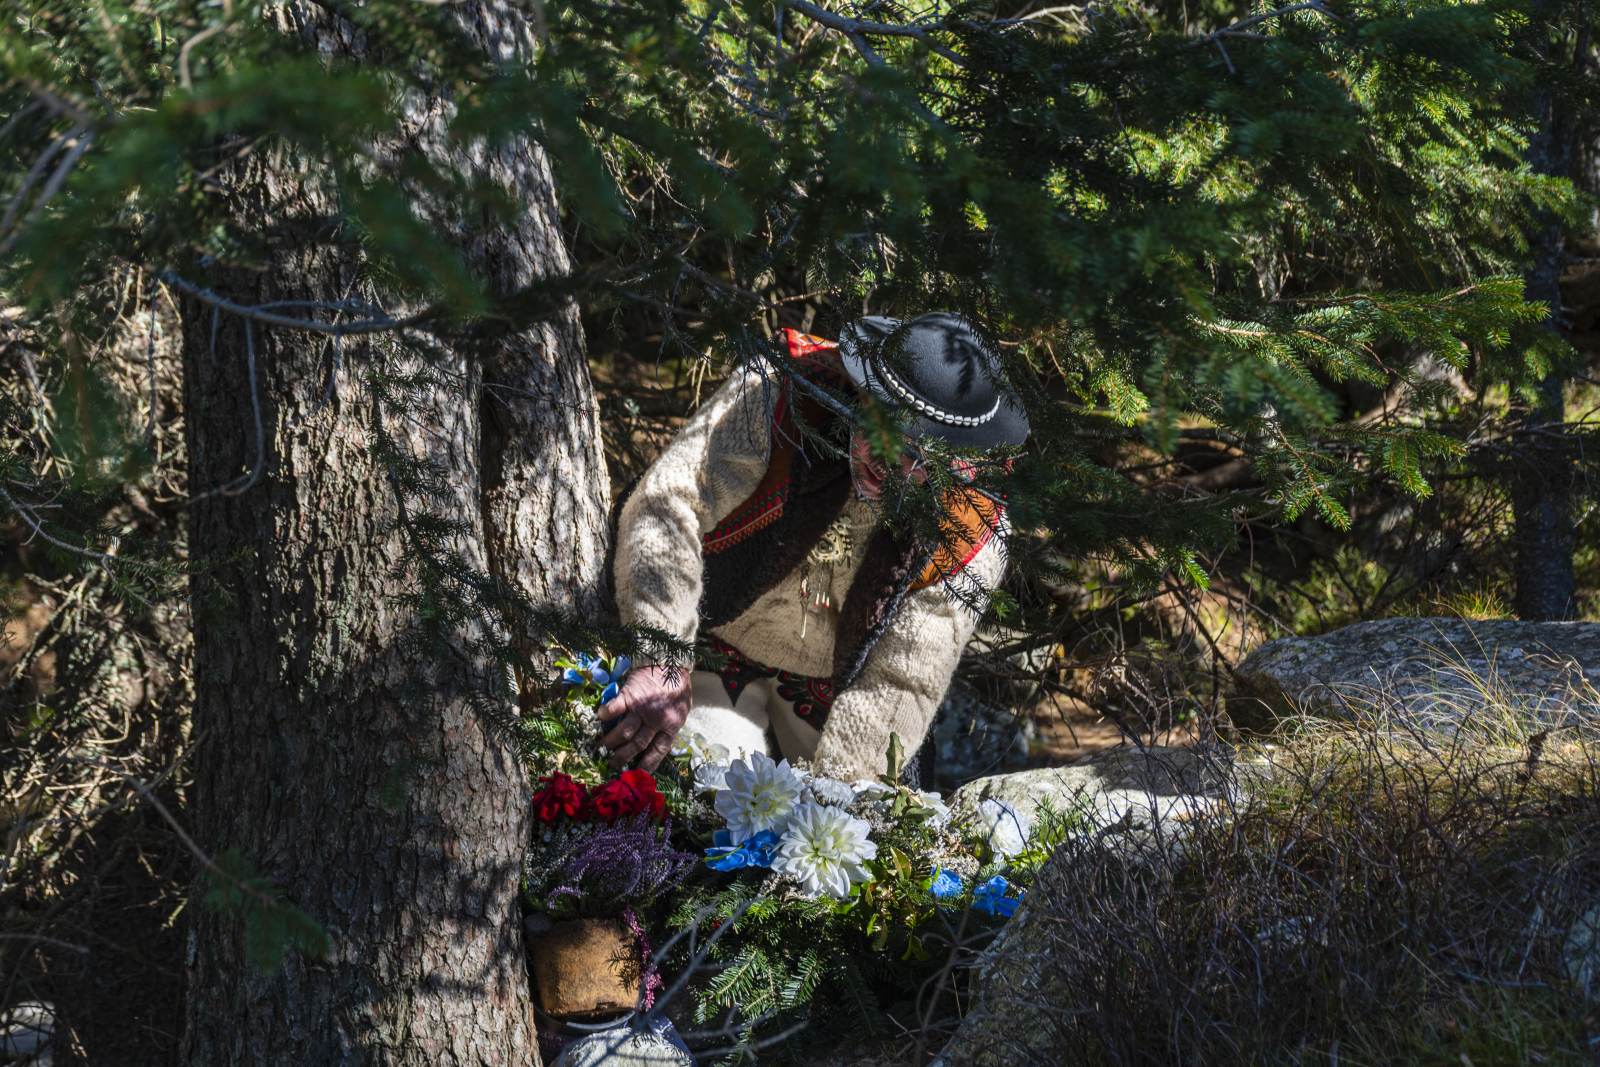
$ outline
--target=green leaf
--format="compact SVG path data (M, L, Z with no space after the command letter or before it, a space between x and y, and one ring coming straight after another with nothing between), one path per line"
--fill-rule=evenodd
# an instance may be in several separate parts
M897 732L891 732L886 755L886 772L883 779L890 785L897 785L900 779L903 768L903 743Z

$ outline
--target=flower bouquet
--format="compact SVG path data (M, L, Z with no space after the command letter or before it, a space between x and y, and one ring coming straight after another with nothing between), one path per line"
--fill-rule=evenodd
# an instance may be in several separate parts
M559 1018L589 1017L632 1010L641 1000L648 1006L660 981L650 968L650 943L639 915L692 872L697 856L673 848L665 800L648 771L631 770L592 788L559 771L543 779L532 803L538 831L524 867L523 896L533 916L529 924L535 933L531 963L542 1008Z
M703 851L702 871L673 893L669 923L722 934L707 950L706 975L693 984L695 1023L762 1018L779 1028L805 1012L838 1012L858 1026L879 1026L878 996L918 988L941 971L950 953L991 936L1018 907L1026 892L1011 880L1026 869L1027 849L980 818L960 825L939 795L898 784L892 771L882 780L840 780L808 766L755 753L735 759L705 738L687 734L678 738L679 773L689 799L678 823L682 831L697 829L711 840L682 838L679 845Z
M608 657L580 652L560 654L554 661L561 697L542 706L537 715L523 719L527 753L535 774L542 775L559 770L587 780L599 781L608 775L610 769L601 744L602 724L596 714L599 707L617 695L632 664L627 655Z
M879 954L893 951L906 960L926 960L925 927L948 926L955 909L968 904L979 922L1009 918L1025 894L1002 873L1027 845L995 831L986 819L956 826L939 794L912 789L889 777L846 782L759 752L734 760L701 737L687 736L679 744L702 798L709 796L715 830L704 860L708 868L743 881L722 894L722 901L766 902L763 917L785 909L814 923L830 923Z
M694 1017L701 1022L730 1009L747 1020L782 1017L818 1000L866 1012L874 1001L871 985L893 989L917 984L939 968L943 950L996 930L1019 906L1035 846L1014 813L987 802L976 818L958 825L939 795L899 785L894 768L881 780L840 780L811 767L757 753L733 759L725 748L687 729L679 735L672 759L658 769L659 779L636 769L610 778L593 712L619 690L627 659L577 655L560 661L567 696L558 713L588 720L540 750L542 782L534 803L539 829L526 874L526 903L543 922L605 924L603 934L540 936L534 967L546 1011L564 1016L622 1010L653 998L645 924L656 918L658 936L689 927L717 934L695 952L692 937L663 966L693 967ZM566 963L560 971L539 962L547 942ZM604 988L585 987L585 979L605 978Z
M873 904L891 882L898 889L916 888L929 902L958 900L968 894L965 880L984 868L980 856L1003 862L1026 847L1005 820L997 818L994 826L951 827L951 812L937 793L912 789L887 779L846 782L758 753L730 761L705 739L691 736L680 741L679 751L690 762L696 786L713 797L711 806L723 825L714 832L712 847L705 849L707 867L725 872L760 868L773 874L770 890L803 898ZM988 914L1009 916L1022 895L996 874L971 896L975 907ZM1009 905L989 906L998 891Z

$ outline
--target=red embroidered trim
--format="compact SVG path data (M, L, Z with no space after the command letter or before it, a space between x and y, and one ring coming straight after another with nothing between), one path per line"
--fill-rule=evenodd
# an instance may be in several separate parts
M781 517L786 502L788 486L786 482L759 500L745 502L702 538L702 553L714 553L733 546L771 525ZM782 332L790 356L797 359L814 352L830 350L838 346L833 342L785 328ZM784 388L773 407L772 422L774 439L788 412L789 390Z
M787 495L786 486L775 490L766 498L731 515L715 528L702 537L703 552L716 552L736 544L771 524L781 516Z

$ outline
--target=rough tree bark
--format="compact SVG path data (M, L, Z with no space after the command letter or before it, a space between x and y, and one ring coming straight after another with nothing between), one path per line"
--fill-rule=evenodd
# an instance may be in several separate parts
M417 387L403 414L381 409L360 385L361 369L382 358L401 371L415 358L391 342L347 343L334 401L317 407L332 359L325 338L259 326L190 300L184 308L190 483L195 492L226 484L257 463L248 353L254 347L265 457L258 482L197 500L191 516L196 689L193 814L200 844L214 852L236 849L331 935L331 954L319 961L292 953L270 974L248 967L237 917L197 909L190 953L185 1059L191 1064L538 1064L515 897L526 830L526 782L513 752L476 716L467 696L493 669L465 633L433 657L416 657L402 646L420 619L401 595L416 590L421 564L399 525L401 507L464 519L469 527L453 546L467 562L513 582L538 602L581 608L598 606L608 499L597 419L575 307L481 352L436 353L453 383ZM537 145L529 142L453 160L498 179L525 209L519 224L452 233L493 286L505 290L568 269L548 163ZM203 281L239 302L374 295L349 248L303 240L277 248L266 270L218 270ZM236 163L223 182L238 220L262 233L284 217L330 217L334 201L306 162L268 155ZM449 471L447 485L427 499L400 496L371 450L377 419L405 452ZM459 18L483 47L503 55L526 45L526 24L509 2L461 5ZM325 52L351 53L354 38L313 6L285 7L286 27ZM445 153L438 100L419 100L404 149Z
M1515 553L1513 567L1515 610L1518 617L1527 620L1558 620L1573 617L1576 591L1573 518L1574 458L1565 433L1564 391L1567 380L1564 374L1550 373L1538 384L1535 401L1517 414L1518 437L1511 482ZM1560 225L1546 225L1534 247L1534 261L1525 275L1525 293L1529 298L1547 302L1552 309L1548 328L1560 331L1561 300L1559 282L1564 262L1564 238ZM1541 169L1561 164L1550 156L1567 154L1548 144L1536 143L1530 155L1538 154L1534 164ZM1536 141L1554 139L1549 126Z
M1517 413L1518 438L1510 486L1514 521L1514 598L1517 617L1530 620L1558 620L1572 617L1575 609L1573 498L1576 471L1573 451L1565 430L1565 374L1550 373L1538 384L1535 400ZM1560 177L1573 177L1578 123L1551 86L1539 87L1533 100L1538 129L1525 152L1530 166L1538 173ZM1548 219L1536 236L1524 276L1526 297L1545 302L1551 310L1546 328L1565 333L1559 280L1565 264L1565 235L1560 220ZM1548 41L1535 47L1549 49Z

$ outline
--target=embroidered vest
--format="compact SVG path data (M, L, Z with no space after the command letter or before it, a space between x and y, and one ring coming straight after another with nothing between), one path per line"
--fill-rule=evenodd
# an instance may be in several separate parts
M732 621L800 564L841 511L852 489L848 459L824 455L814 442L807 448L807 435L824 435L845 449L850 430L845 420L785 380L772 415L772 442L768 468L752 494L702 537L704 576L700 616L703 627L711 628ZM914 543L902 542L882 526L867 541L861 564L841 606L834 649L832 682L838 691L857 679L874 645L891 624L908 594L959 574L996 533L1004 508L981 494L957 489L946 495L946 539L933 553ZM822 387L848 398L854 389L838 363L835 343L785 328L782 339L796 372Z

